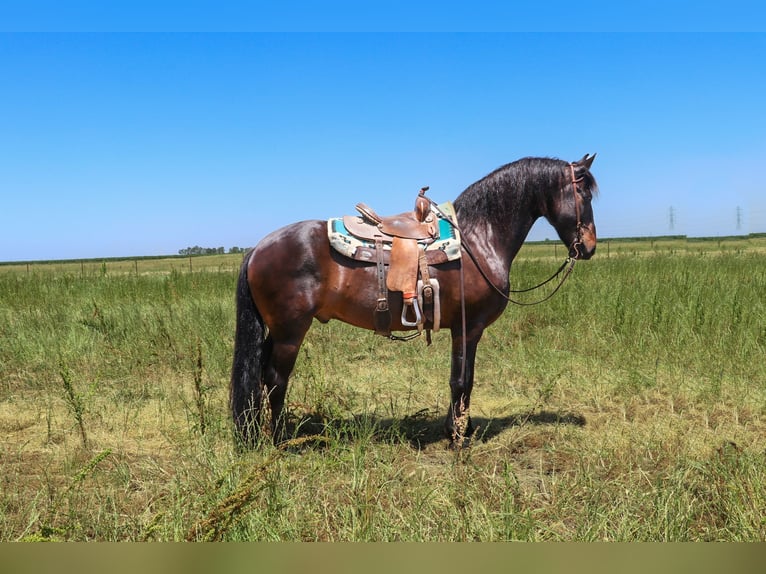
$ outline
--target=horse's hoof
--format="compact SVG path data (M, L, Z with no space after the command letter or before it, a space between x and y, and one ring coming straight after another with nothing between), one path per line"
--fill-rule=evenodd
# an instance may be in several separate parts
M446 437L449 441L451 450L458 450L468 446L475 431L475 428L470 417L459 419L455 421L449 416L444 428Z
M471 446L471 442L470 438L465 437L461 440L451 440L448 444L447 449L453 452L459 452L468 448Z

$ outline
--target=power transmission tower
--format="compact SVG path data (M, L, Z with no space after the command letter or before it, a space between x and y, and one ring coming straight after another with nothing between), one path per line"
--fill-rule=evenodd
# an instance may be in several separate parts
M670 205L669 212L669 227L670 231L674 231L675 219L675 214L674 207Z

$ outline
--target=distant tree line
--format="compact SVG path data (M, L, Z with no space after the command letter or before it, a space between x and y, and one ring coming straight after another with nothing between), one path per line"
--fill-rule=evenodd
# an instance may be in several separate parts
M179 255L185 256L208 255L223 254L227 253L224 247L218 247L212 248L195 246L193 247L189 247L179 250ZM229 254L236 254L243 253L247 250L245 248L237 247L230 247L228 251Z

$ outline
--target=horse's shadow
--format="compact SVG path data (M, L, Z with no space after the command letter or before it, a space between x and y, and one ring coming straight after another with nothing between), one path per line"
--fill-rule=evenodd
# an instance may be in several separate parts
M444 427L444 417L428 409L424 409L413 414L399 418L383 417L372 414L357 415L343 418L329 418L316 412L293 417L289 425L288 436L292 436L298 444L310 443L312 437L318 439L316 443L327 444L335 439L345 442L354 442L365 436L376 443L407 443L414 449L418 450L439 442L446 442ZM498 436L510 428L528 425L567 425L581 427L587 425L584 415L568 412L560 412L543 410L509 415L502 417L471 417L476 430L471 441L486 442Z

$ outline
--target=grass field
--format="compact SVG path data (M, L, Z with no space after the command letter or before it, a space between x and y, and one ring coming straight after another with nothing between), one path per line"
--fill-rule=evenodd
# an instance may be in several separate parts
M60 262L0 265L0 540L412 540L563 540L764 541L766 532L766 237L701 241L668 239L602 242L595 259L579 264L566 286L547 303L534 307L511 307L486 333L479 348L471 414L479 427L470 449L448 451L441 429L448 402L449 334L437 333L430 349L422 340L398 344L336 322L313 327L302 350L288 396L289 411L299 435L287 448L275 448L266 440L257 450L242 452L235 445L226 407L234 325L234 287L240 255L116 261ZM511 271L514 284L523 287L549 275L564 256L563 247L541 243L525 246Z

